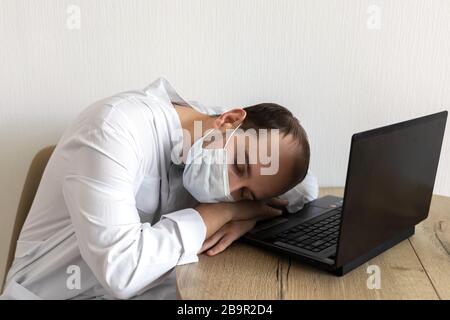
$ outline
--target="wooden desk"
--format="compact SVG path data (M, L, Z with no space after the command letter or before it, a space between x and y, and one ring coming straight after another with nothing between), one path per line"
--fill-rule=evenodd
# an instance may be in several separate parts
M270 252L241 243L235 243L224 252L214 257L201 255L198 263L176 267L179 296L183 299L450 299L450 197L433 196L430 214L427 220L417 226L415 235L342 277L336 277L288 258L284 258ZM379 265L381 272L381 289L367 289L367 281L369 275L366 270L368 265ZM321 195L332 194L342 197L343 188L322 188Z

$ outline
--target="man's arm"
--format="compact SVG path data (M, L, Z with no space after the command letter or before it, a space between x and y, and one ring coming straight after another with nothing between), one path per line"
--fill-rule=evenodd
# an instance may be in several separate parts
M282 214L282 210L273 207L263 201L258 201L247 200L231 203L227 203L201 204L195 208L201 216L206 226L206 238L208 238L214 234L226 224L232 221L252 220L257 221L275 217ZM287 202L282 201L281 204L286 206Z
M135 204L134 183L140 164L139 153L128 134L104 122L101 126L85 128L63 147L73 149L70 172L63 180L63 194L74 228L81 255L103 287L114 297L124 299L129 298L142 292L159 283L170 270L177 265L197 261L197 254L206 236L206 227L199 213L193 209L186 209L165 215L161 221L152 226L148 223L141 223Z

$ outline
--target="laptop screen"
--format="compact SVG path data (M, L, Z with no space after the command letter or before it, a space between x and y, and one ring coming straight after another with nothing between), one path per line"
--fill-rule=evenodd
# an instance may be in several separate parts
M427 217L429 211L447 117L447 111L353 135L347 175L342 221L336 264L340 266L353 260L375 248L415 225Z

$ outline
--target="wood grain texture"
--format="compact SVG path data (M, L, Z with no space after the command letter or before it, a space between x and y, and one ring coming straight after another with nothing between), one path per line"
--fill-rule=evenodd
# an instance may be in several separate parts
M450 198L434 195L429 218L417 226L415 235L408 240L401 243L357 268L343 277L337 277L306 265L248 245L237 243L223 253L213 257L201 255L199 263L177 267L177 281L180 298L185 299L385 299L449 299L450 267L448 222L450 209ZM381 272L381 289L368 289L367 284L368 275L367 270L368 265L377 265ZM341 196L344 188L323 188L319 191L321 196L328 194Z
M292 261L287 279L285 298L290 299L384 299L437 299L438 297L423 268L408 241L404 241L386 252L362 265L343 277L337 277L302 264ZM369 265L377 265L381 272L381 289L368 289L367 282L369 275L366 271Z
M232 246L222 254L212 258L205 255L200 255L198 264L190 264L177 267L176 271L179 296L184 299L229 299L232 292L234 299L280 299L280 293L279 282L278 278L280 273L280 263L278 257L272 255L264 251L242 244L238 244Z
M419 259L426 271L432 283L441 299L450 299L450 197L434 196L432 202L428 219L427 219L416 227L416 234L409 239Z

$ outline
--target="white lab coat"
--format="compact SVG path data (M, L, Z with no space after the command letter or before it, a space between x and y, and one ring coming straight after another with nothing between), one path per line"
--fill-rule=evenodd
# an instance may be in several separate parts
M95 103L83 111L65 131L47 165L30 212L19 237L14 261L7 278L3 299L103 299L120 298L159 299L176 298L175 277L173 270L175 266L198 261L197 254L205 238L206 228L198 212L193 209L197 203L182 186L182 166L174 164L171 159L173 146L181 146L182 138L181 124L172 103L189 106L208 114L222 113L224 109L208 108L199 103L185 101L164 78L160 78L141 91L125 92ZM317 197L317 181L308 174L308 180L316 183L303 190L296 207L301 207L306 200Z

